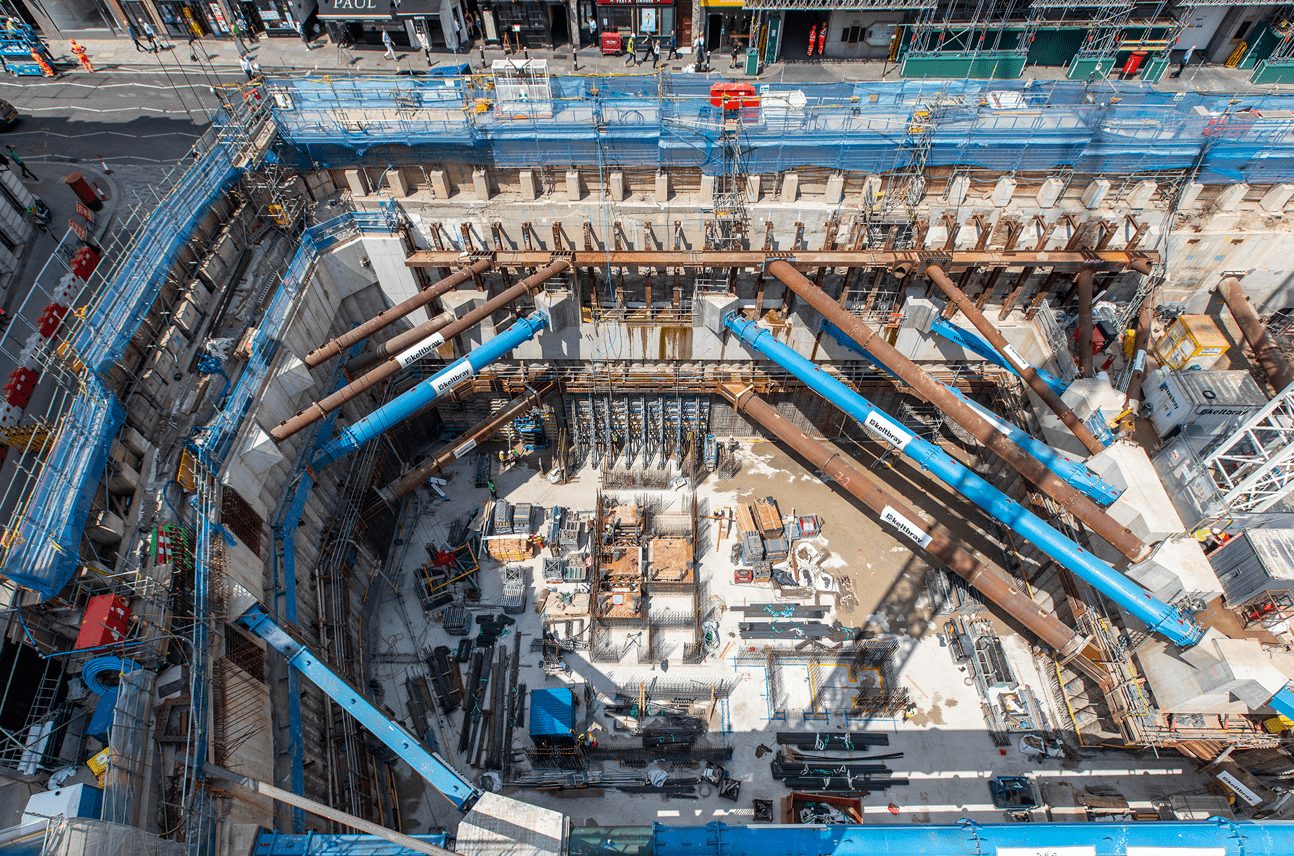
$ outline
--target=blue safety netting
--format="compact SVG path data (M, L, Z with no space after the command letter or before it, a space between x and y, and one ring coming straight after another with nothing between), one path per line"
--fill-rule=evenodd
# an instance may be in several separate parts
M58 430L45 449L43 464L37 469L10 532L10 545L0 563L0 573L45 598L58 594L80 567L79 543L87 522L93 496L105 470L113 439L124 417L122 407L94 376L89 376L72 400Z
M279 346L279 339L299 294L309 283L310 274L319 255L349 235L372 231L390 233L393 227L391 209L378 212L347 212L305 230L278 286L254 333L249 346L249 357L227 393L214 418L198 435L194 445L205 463L215 471L227 457L246 413L265 383Z
M96 373L106 371L120 359L157 297L173 262L195 226L218 196L234 181L239 171L233 164L230 152L222 142L215 142L186 172L146 219L126 258L117 265L70 340L70 348L84 364Z
M742 148L747 172L773 172L806 166L876 172L901 168L920 158L929 166L1039 171L1067 168L1090 174L1144 174L1198 169L1198 180L1208 183L1288 180L1294 173L1294 96L1264 95L1249 97L1160 92L1141 84L1054 82L910 80L892 83L757 84L761 107L743 111ZM303 165L337 166L367 161L399 163L452 158L501 166L692 167L715 173L723 164L718 147L721 112L710 103L710 87L718 79L703 75L551 78L551 98L503 103L481 79L289 79L271 81L275 120L288 157ZM933 130L924 141L913 129L926 123L927 113Z

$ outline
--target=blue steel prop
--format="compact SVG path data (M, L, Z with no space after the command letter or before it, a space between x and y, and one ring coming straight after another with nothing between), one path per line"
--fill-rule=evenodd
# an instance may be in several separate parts
M1181 856L1218 853L1227 856L1288 856L1294 852L1294 821L1235 821L1214 817L1206 821L1186 822L979 824L966 820L956 824L924 825L877 824L825 826L729 826L718 821L704 826L653 825L652 856L737 856L775 854L779 856L912 856L979 856L996 853L1101 856L1126 856L1130 848L1141 848L1141 853L1172 853Z
M1019 370L986 340L974 331L969 330L937 316L931 323L931 332L980 356L988 361L1005 369L1019 377ZM1048 387L1058 396L1065 392L1067 385L1043 369L1035 366L1035 371Z
M542 312L534 312L466 356L452 363L437 373L340 432L336 437L321 449L312 462L314 467L321 468L352 452L411 416L431 403L441 395L477 374L481 369L505 355L516 347L538 335L549 323L548 316Z
M286 658L290 666L300 672L394 752L460 810L467 810L479 794L476 788L439 756L423 747L415 737L391 720L369 701L352 685L325 665L302 644L276 623L259 605L248 610L237 620Z
M964 401L1016 445L1039 461L1068 484L1101 505L1107 507L1117 500L1121 492L1094 473L1085 465L1071 459L975 402L953 387L942 384L953 394ZM857 343L832 324L824 321L822 329L842 345L862 355L878 368L891 374L888 369Z
M1197 644L1203 631L1188 617L1153 596L1013 500L933 444L922 439L842 383L750 321L729 312L723 322L743 343L787 370L861 424L865 429L980 507L986 513L1038 547L1044 553L1113 600L1151 629L1183 648Z

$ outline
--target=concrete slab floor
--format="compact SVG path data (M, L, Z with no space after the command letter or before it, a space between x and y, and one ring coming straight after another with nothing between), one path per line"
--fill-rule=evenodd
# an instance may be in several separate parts
M641 665L632 650L619 663L592 663L586 650L566 654L569 673L545 677L540 654L529 650L530 640L541 638L542 622L534 607L542 584L540 557L529 561L532 584L525 613L517 616L513 631L522 634L520 680L529 688L590 683L600 698L612 695L618 682L732 679L737 687L717 709L706 742L735 750L727 772L743 784L737 803L711 793L694 800L608 790L552 792L509 787L508 795L567 812L575 824L604 825L752 820L754 798L781 800L790 791L769 775L769 756L755 757L760 744L776 749L776 730L883 732L891 742L882 752L903 752L903 757L886 763L911 782L863 798L867 822L948 822L964 817L986 822L1004 819L990 801L987 779L1000 774L1030 775L1037 783L1066 781L1078 788L1113 788L1135 808L1146 809L1172 795L1206 790L1186 759L1145 757L1114 752L1088 753L1077 762L1038 760L1021 750L1017 740L999 750L988 734L977 690L929 622L921 576L926 566L856 508L770 442L756 441L742 445L742 471L725 482L710 476L697 487L698 505L713 511L740 501L772 495L783 513L820 514L824 532L811 543L827 554L821 568L831 575L850 575L858 601L856 608L829 617L895 634L899 644L897 676L916 707L911 719L850 720L840 711L830 711L827 722L805 722L802 714L810 693L808 668L783 668L781 678L787 721L772 721L763 667L735 660L743 646L766 644L736 639L737 604L773 601L772 589L733 584L730 542L703 525L697 539L706 542L699 569L707 584L705 603L726 605L719 624L724 652L699 665L682 665L677 648L660 663ZM443 544L454 521L478 512L489 493L473 487L473 461L467 457L448 469L450 502L422 495L406 504L388 577L371 593L366 672L382 686L382 701L407 723L406 677L427 672L410 654L425 654L438 645L457 646L438 621L440 612L424 613L417 592L417 569L426 559L425 543ZM600 474L587 468L566 485L551 485L537 469L523 463L494 477L501 498L586 511L594 507ZM433 826L453 827L458 813L405 769L396 768L405 830L418 831ZM1026 640L1007 631L1002 638L1004 652L1021 683L1031 688L1053 725L1063 725L1064 713L1053 708L1046 682ZM438 751L466 775L477 776L457 749L462 712L432 717ZM590 729L603 743L629 743L632 735L618 729L595 700ZM479 575L483 604L496 604L501 594L500 564L484 557ZM844 684L849 679L823 657L816 684ZM514 777L528 771L520 752L530 744L526 729L516 729ZM656 496L662 504L682 503L688 495L665 491ZM695 776L699 769L677 769L671 775ZM636 772L605 761L608 771ZM578 585L561 585L555 590L576 592Z

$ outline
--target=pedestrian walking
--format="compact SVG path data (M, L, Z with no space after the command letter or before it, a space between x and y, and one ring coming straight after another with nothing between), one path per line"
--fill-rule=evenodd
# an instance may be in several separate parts
M142 31L149 44L149 50L155 53L158 51L158 47L155 30L150 22L144 21L142 24Z
M430 44L429 35L420 28L415 31L415 36L423 52L428 67L432 67L432 61L430 53Z
M1188 66L1197 48L1193 44L1184 52L1180 60L1177 71L1174 77L1180 77Z
M704 36L698 35L693 44L693 48L695 57L695 69L702 72L706 67L707 60Z
M128 24L128 33L132 41L137 52L147 52L147 48L142 45L140 41L140 33L133 23Z
M492 481L488 481L487 486L491 499L497 499L497 490L495 485Z
M394 49L393 43L389 31L384 30L382 34L382 41L385 48L385 57L389 60L393 61L397 59Z
M12 144L7 144L6 148L11 159L19 168L23 176L37 181L37 176L32 173L26 166L24 160L15 149Z
M462 29L457 18L452 18L454 35L454 44L453 51L455 54L459 53L464 41ZM428 45L428 60L430 63L429 49Z
M191 34L188 39L187 42L189 49L191 62L197 62L198 58L197 49L199 38L197 35Z
M240 57L239 65L249 82L253 79L253 72L252 61L246 54Z
M626 58L625 65L636 65L637 61L634 35L630 33L625 44Z
M660 63L660 50L659 39L655 38L650 38L650 52L652 56L653 68L654 69L658 68Z
M734 40L731 49L731 55L730 68L735 68L739 66L739 59L741 51L740 43Z
M677 37L672 35L667 37L668 53L666 60L677 59L681 58L678 51Z

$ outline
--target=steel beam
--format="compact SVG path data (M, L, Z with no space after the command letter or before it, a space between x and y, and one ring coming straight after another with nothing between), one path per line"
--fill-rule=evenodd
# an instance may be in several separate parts
M574 267L603 267L608 266L694 268L741 268L762 269L769 261L782 260L800 268L841 267L887 267L904 262L915 265L936 262L948 269L960 270L966 267L1007 267L1075 265L1109 266L1122 269L1141 260L1157 262L1160 254L1150 251L1105 250L1047 251L1001 251L843 250L780 252L747 251L584 250L560 254L547 251L500 251L490 255L496 267L531 268L548 264L557 256L569 258ZM461 262L461 253L454 251L417 251L406 259L407 266L425 268L443 267Z
M1038 375L1036 369L1007 343L1003 335L961 291L941 267L932 263L926 267L926 276L953 301L972 324L999 352L1013 363L1029 387L1056 415L1088 451L1092 455L1100 453L1105 447L1071 409Z
M1275 391L1280 392L1294 380L1294 370L1280 348L1271 337L1265 325L1254 310L1238 279L1234 277L1228 277L1219 284L1218 291L1240 328L1244 337Z
M1094 271L1090 268L1086 267L1079 270L1076 276L1078 296L1078 339L1077 343L1080 372L1080 377L1089 378L1093 376L1093 355L1092 346L1093 324L1092 310L1094 283Z
M1150 553L1150 547L1134 535L1131 530L1114 520L1087 497L1066 483L1037 459L1029 455L935 379L896 349L882 336L856 316L844 309L795 269L781 261L769 265L769 273L802 297L815 310L914 390L919 395L964 428L984 446L1012 467L1132 561L1140 561Z
M439 316L389 340L374 353L384 355L388 353L395 355L319 401L310 404L273 428L269 434L275 442L281 443L367 390L398 373L401 369L431 354L441 345L522 296L539 289L548 279L570 267L566 261L560 259L456 320L448 321Z
M985 564L959 545L945 528L929 521L915 508L882 485L874 476L837 451L804 433L746 386L726 383L718 387L719 394L733 404L735 410L748 416L827 476L843 490L856 498L901 537L961 577L1031 631L1061 657L1080 655L1083 672L1099 681L1108 678L1089 658L1098 656L1086 639L1030 598L1000 569Z
M308 367L313 368L411 313L465 282L491 269L494 264L488 259L480 259L440 280L399 303L383 311L351 330L333 339L308 353L302 360Z

